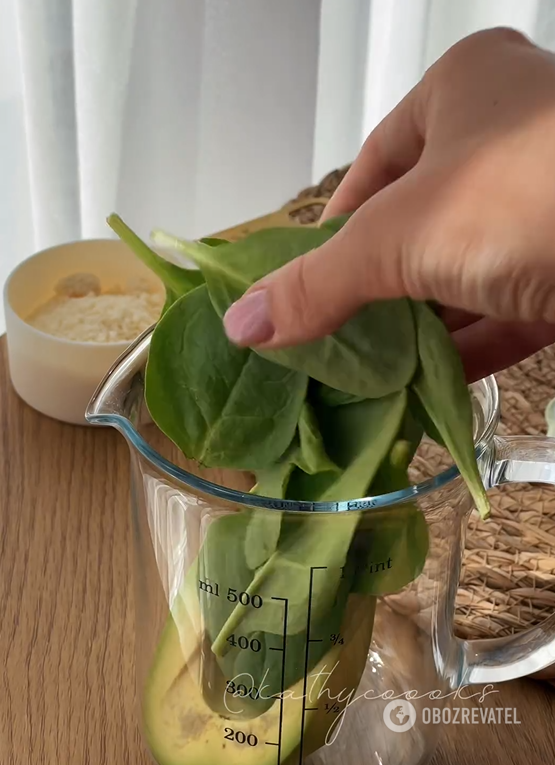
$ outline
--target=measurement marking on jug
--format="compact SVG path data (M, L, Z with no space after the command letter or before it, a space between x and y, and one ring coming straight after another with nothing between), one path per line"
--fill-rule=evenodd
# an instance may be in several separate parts
M257 701L260 697L260 689L255 686L248 687L244 684L237 684L232 680L228 680L226 683L226 692L232 695L242 698L250 698Z
M229 587L227 594L227 600L231 602L238 602L244 606L251 606L256 609L261 608L263 604L263 600L261 596L257 594L251 596L250 594L244 591L239 593L237 589Z
M333 713L335 714L340 712L340 706L336 704L330 704L326 703L325 708L326 714Z
M307 614L307 624L306 633L307 637L305 653L302 709L301 726L299 748L299 765L301 765L303 761L304 733L305 725L305 715L308 710L306 706L306 700L308 680L308 672L310 644L313 642L323 642L317 639L311 640L310 635L310 629L312 602L313 579L314 571L328 569L324 566L314 567L310 568L309 588Z
M283 718L283 711L285 684L286 640L287 634L288 602L288 598L272 597L272 600L283 602L284 606L283 635L282 633L282 648L272 647L269 649L282 652L281 683L279 724L278 725L278 742L264 742L268 745L278 747L277 758L277 765L281 764L281 748L282 740Z
M254 734L246 734L242 731L227 727L223 729L225 734L224 737L225 739L237 742L239 744L245 744L245 742L248 746L255 747L258 743L258 737Z
M252 595L245 591L240 591L236 588L228 587L226 597L227 600L232 603L238 603L245 607L249 606L255 609L260 609L263 605L263 598L257 594ZM214 580L206 578L204 579L199 579L198 583L199 591L208 595L216 597L220 597L220 584Z
M212 595L219 598L219 584L208 579L204 580L200 579L199 582L199 590L207 594L208 595Z
M233 634L225 640L233 647L237 647L243 650L250 650L254 652L259 652L261 649L261 643L258 639L254 638L249 640L246 636L237 636Z

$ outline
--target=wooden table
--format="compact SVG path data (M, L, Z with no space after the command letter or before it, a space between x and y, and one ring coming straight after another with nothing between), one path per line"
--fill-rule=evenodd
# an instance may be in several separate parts
M145 765L150 762L138 733L134 705L133 604L131 577L127 447L116 431L68 426L45 418L20 402L10 388L4 342L0 340L0 765ZM495 687L500 692L488 697L486 704L515 708L522 725L449 725L444 729L434 765L477 765L514 764L545 765L555 761L555 689L537 682L521 681Z

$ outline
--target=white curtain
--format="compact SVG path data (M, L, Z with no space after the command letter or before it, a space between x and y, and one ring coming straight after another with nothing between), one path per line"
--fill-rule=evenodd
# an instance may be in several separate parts
M477 29L499 25L518 27L546 47L555 45L555 0L258 0L0 0L0 286L18 261L40 249L74 239L111 236L104 219L114 209L143 235L157 225L191 237L206 234L276 209L305 186L354 158L366 134L418 80L427 66L456 40Z

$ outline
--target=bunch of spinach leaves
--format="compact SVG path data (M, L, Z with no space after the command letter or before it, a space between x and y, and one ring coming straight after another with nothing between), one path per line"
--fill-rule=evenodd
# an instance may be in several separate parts
M443 323L426 303L403 299L372 302L332 335L299 347L275 351L236 348L226 339L222 315L256 280L327 241L345 221L343 217L315 229L299 227L259 231L234 244L212 239L190 242L156 231L153 242L182 254L197 265L198 271L169 263L141 240L115 214L108 219L113 229L162 280L168 293L164 312L152 336L146 374L145 397L151 416L161 430L190 458L205 466L251 471L256 476L255 494L280 499L336 502L400 490L409 486L407 470L424 432L448 448L484 518L489 505L475 459L472 407L461 362ZM253 609L243 603L213 598L203 590L198 596L214 662L210 665L206 699L213 709L221 706L219 692L229 678L243 673L270 687L265 699L242 701L243 714L261 715L279 692L290 686L321 659L326 644L312 651L307 665L308 631L338 632L349 599L354 593L371 598L398 590L417 577L425 562L429 540L425 520L414 504L403 504L392 509L300 514L247 508L211 522L191 577L228 584L264 602L263 608ZM287 630L288 651L284 669L275 648L284 635L283 599L288 601ZM261 648L254 652L232 650L238 633Z

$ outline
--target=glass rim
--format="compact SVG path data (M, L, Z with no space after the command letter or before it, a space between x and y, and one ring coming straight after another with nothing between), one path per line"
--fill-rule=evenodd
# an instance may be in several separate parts
M85 414L87 421L93 425L112 426L120 432L137 452L160 472L194 490L239 505L279 511L332 513L384 508L409 502L444 488L461 475L456 465L452 465L435 476L399 491L335 502L303 501L265 497L222 486L179 467L164 457L146 442L127 416L114 411L102 412L102 398L111 392L114 378L117 384L117 373L125 368L126 374L137 374L144 366L154 326L147 330L124 352L110 369L92 397ZM483 455L495 434L500 417L499 390L494 376L490 376L471 384L470 389L482 386L491 405L481 431L475 439L477 460Z

